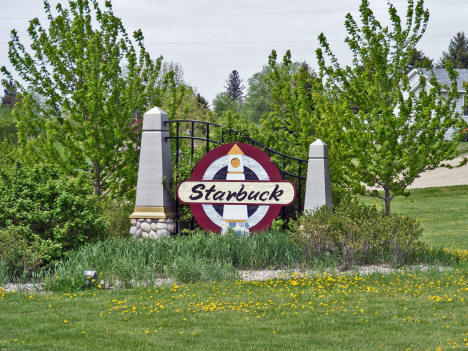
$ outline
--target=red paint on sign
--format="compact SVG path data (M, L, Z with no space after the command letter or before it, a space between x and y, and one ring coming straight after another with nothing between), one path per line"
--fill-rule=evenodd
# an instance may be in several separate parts
M232 179L225 182L238 185L240 181L237 177L242 177L244 168L243 163L244 158L246 162L257 166L257 171L267 175L268 179L260 179L256 182L267 182L286 183L281 178L280 172L268 155L253 145L241 143L229 143L215 148L206 154L197 164L191 176L190 181L197 181L206 184L214 179L206 179L206 174L209 167L215 162L226 156L230 156L227 160L231 160L225 164L230 170L236 170L236 167L241 167L242 172L229 171L227 177ZM265 212L265 206L269 207L263 217L257 216L256 221L252 221L253 226L249 227L246 218L247 228L250 233L263 231L271 227L272 222L278 215L281 209L282 205L269 204L263 205L263 212ZM200 227L207 231L216 232L220 232L223 228L219 225L219 217L217 225L214 221L203 207L205 203L189 203L192 212ZM293 199L295 196L295 191L294 184L291 183L293 193ZM228 219L227 222L241 222L238 220L232 219ZM242 205L242 201L240 203L234 206ZM206 204L211 203L207 200ZM226 206L231 206L231 211L233 205ZM244 182L249 183L249 181Z

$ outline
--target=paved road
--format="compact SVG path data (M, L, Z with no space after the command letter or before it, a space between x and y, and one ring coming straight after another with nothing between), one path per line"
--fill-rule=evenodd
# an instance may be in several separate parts
M408 187L409 189L414 188L418 188L437 187L455 185L468 185L468 164L462 167L450 169L446 168L440 168L422 173L420 177L415 180L412 185ZM449 164L454 165L458 164L463 157L459 157L449 162ZM466 154L465 157L468 157Z

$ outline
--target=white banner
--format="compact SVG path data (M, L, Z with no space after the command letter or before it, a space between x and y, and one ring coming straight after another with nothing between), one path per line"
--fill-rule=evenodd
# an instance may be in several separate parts
M184 181L179 185L177 193L179 200L184 203L217 204L269 205L288 205L294 200L295 194L295 190L294 186L291 182L283 181L278 182L262 181Z

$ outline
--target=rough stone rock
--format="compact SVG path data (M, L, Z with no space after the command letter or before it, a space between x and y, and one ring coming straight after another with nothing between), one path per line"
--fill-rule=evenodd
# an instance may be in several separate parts
M157 230L157 226L155 222L151 223L151 229L152 231L156 231Z
M175 223L172 223L168 225L168 231L171 233L175 233L176 225Z
M141 225L141 229L145 232L149 233L151 229L151 227L149 223L145 222L144 221Z
M142 234L142 230L141 229L137 229L137 232L136 230L135 236L139 238L139 236L140 238Z
M148 233L143 231L141 236L144 240L145 239L149 237L149 234Z
M156 233L158 237L165 237L169 235L168 231L164 229L158 229Z
M156 224L157 229L167 229L168 224L166 223L160 223L160 222Z
M137 228L141 228L141 223L139 222L137 222L136 226Z
M146 218L148 219L145 219L146 224L147 223L151 223L152 221L153 220Z
M158 237L157 238L157 233L155 231L151 230L149 234L149 238L153 239L157 239Z
M137 220L134 218L132 218L131 221L130 220L132 226L135 226L137 224Z
M131 235L135 235L137 230L137 229L136 225L132 225L129 232L130 232Z
M166 221L166 219L159 219L158 222L163 223L167 222Z

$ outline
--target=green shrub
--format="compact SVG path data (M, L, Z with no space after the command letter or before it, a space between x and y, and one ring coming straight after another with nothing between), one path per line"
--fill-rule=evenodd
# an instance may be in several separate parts
M62 257L65 252L69 251L90 240L103 236L108 231L108 225L102 214L102 210L98 201L92 194L91 186L82 178L76 178L64 177L53 167L46 165L38 165L26 166L17 161L15 164L8 168L0 170L0 228L21 227L23 231L21 235L29 247L37 247L42 256L42 260L46 263Z
M130 216L134 209L134 203L129 201L123 201L123 202L113 199L107 199L102 202L105 217L109 225L108 233L111 236L122 238L129 237L130 221Z
M291 224L291 235L299 244L302 249L307 260L327 254L337 255L341 258L342 264L345 269L354 264L362 264L388 262L399 265L407 262L422 244L417 240L421 237L423 229L414 219L396 214L387 216L374 206L369 206L361 203L356 199L343 199L331 213L326 206L313 213L305 213L295 222Z
M3 282L14 280L20 277L29 277L31 273L41 266L43 262L43 256L41 252L42 248L39 241L37 239L32 242L28 242L27 238L32 236L28 228L24 227L17 227L11 226L5 229L0 229L0 269Z

